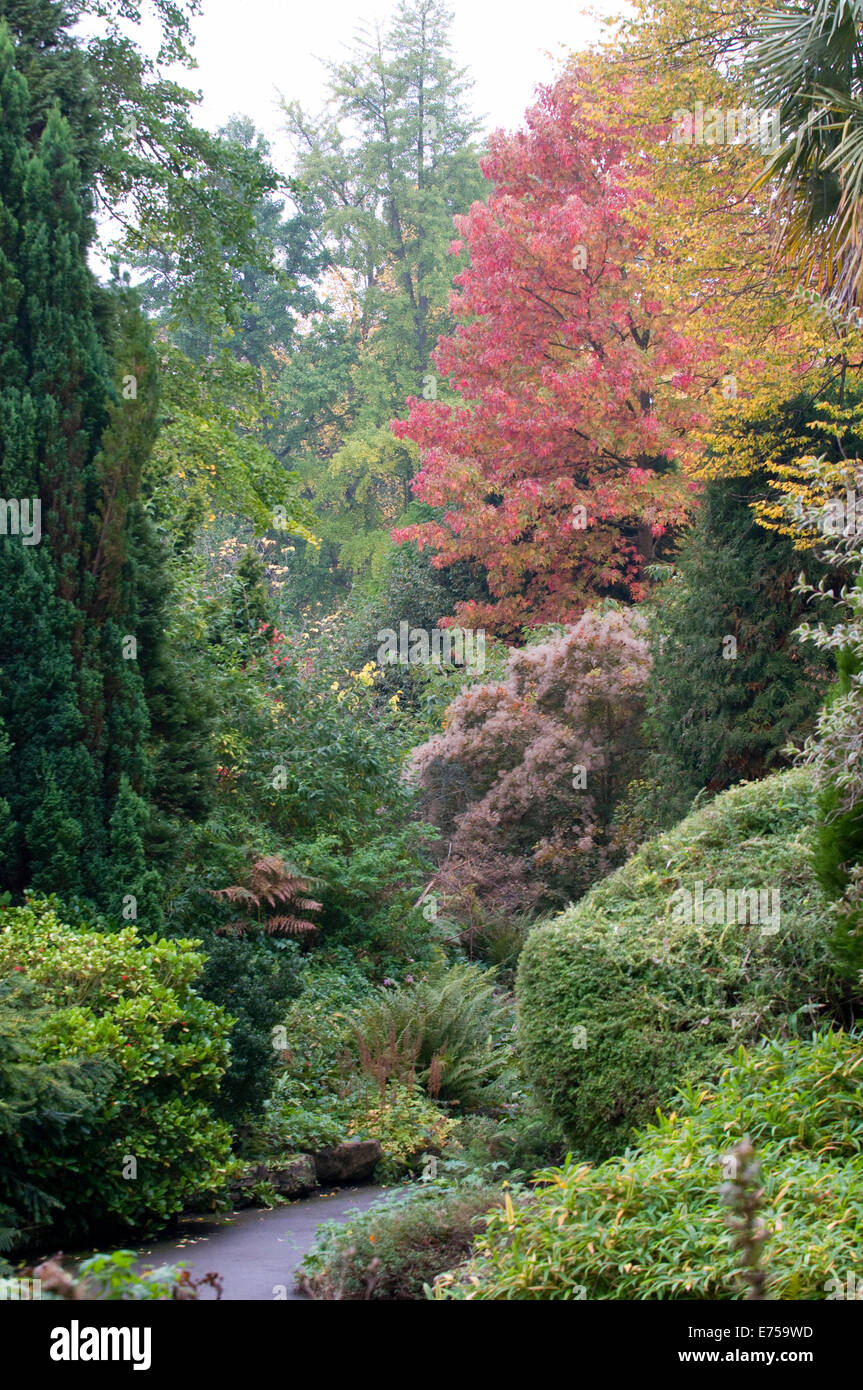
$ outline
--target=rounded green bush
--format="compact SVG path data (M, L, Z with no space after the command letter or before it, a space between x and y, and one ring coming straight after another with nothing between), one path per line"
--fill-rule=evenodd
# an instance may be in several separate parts
M597 1160L624 1150L634 1127L647 1123L683 1083L716 1078L731 1051L764 1035L777 1036L807 1030L833 1007L841 991L829 956L826 903L813 878L808 847L816 794L806 771L797 770L731 789L640 850L623 866L557 919L532 931L521 956L517 986L520 1054L526 1077L578 1156ZM709 890L759 889L778 894L779 920L710 923ZM706 898L700 922L693 895L690 923L683 919L682 889L696 895L699 883ZM735 896L733 912L726 898L723 916L742 917Z
M211 1111L229 1059L229 1020L222 1009L198 996L194 988L204 961L190 940L141 939L133 926L115 931L64 923L57 914L61 907L54 899L5 910L0 921L0 975L15 974L34 983L50 1015L43 1026L42 1049L45 1062L87 1059L102 1067L107 1081L96 1112L90 1115L72 1150L40 1149L28 1153L28 1179L62 1204L53 1218L60 1232L78 1234L103 1226L158 1227L198 1194L223 1188L232 1168L230 1131Z
M863 1038L829 1030L812 1040L771 1041L739 1054L716 1088L690 1088L675 1099L675 1110L638 1135L638 1148L593 1168L570 1159L565 1166L540 1173L541 1189L489 1217L487 1232L477 1240L474 1259L438 1280L435 1297L488 1300L729 1300L746 1297L747 1285L741 1277L742 1253L734 1248L723 1191L731 1148L745 1137L752 1143L761 1169L752 1179L764 1188L758 1211L767 1229L759 1260L767 1300L843 1299L859 1279L859 1255L863 1233Z

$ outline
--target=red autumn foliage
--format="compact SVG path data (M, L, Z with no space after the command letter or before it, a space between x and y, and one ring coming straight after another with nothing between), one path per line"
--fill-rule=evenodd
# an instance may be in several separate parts
M447 709L444 731L413 752L413 772L423 792L423 814L442 829L447 854L435 886L457 919L464 905L475 899L491 910L512 913L575 898L613 866L613 818L616 805L639 769L639 732L649 660L642 615L635 613L589 611L563 634L511 652L504 681L466 689Z
M493 187L489 200L455 221L470 251L470 267L456 278L452 306L461 323L452 337L439 341L434 361L464 405L410 398L408 419L392 422L395 435L417 442L422 464L414 485L417 498L444 511L441 518L394 532L395 539L432 547L438 569L464 561L484 568L492 601L463 603L452 621L513 634L524 622L574 621L597 595L639 600L645 592L643 568L660 536L689 518L694 491L671 461L697 407L686 396L696 349L644 286L645 257L656 254L657 207L650 183L650 144L667 132L626 125L624 80L611 84L584 63L568 69L527 114L525 131L494 134L483 168Z

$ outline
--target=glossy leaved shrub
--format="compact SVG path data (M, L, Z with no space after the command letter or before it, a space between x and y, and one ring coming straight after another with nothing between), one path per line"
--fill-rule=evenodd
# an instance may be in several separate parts
M142 1227L162 1224L196 1195L222 1187L231 1162L229 1128L211 1112L228 1061L230 1021L224 1011L195 993L204 958L186 940L142 939L132 925L117 931L63 923L60 904L51 899L4 911L0 931L0 976L14 975L31 981L50 1016L41 1026L41 1048L46 1065L66 1059L101 1061L110 1079L76 1131L74 1147L34 1149L27 1154L27 1179L60 1202L51 1215L57 1230L75 1233L105 1224Z

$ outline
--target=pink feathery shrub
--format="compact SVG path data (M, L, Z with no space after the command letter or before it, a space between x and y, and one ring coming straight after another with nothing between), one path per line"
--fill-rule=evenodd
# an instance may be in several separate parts
M639 770L644 689L649 666L645 620L639 613L588 610L575 625L510 655L503 680L466 689L447 707L443 731L414 751L411 771L422 791L424 816L441 828L443 846L437 889L456 916L469 905L515 913L576 898L615 864L612 825L615 806Z

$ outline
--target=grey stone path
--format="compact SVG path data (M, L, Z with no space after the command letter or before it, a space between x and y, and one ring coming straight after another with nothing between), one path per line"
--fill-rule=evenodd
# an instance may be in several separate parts
M227 1217L184 1217L180 1233L140 1250L142 1264L155 1266L183 1261L195 1279L213 1270L222 1276L224 1300L274 1300L277 1288L281 1299L298 1300L304 1297L293 1289L294 1273L305 1253L313 1246L316 1226L326 1220L345 1219L350 1209L368 1207L388 1189L367 1185L306 1198L273 1210L245 1209ZM216 1296L206 1287L201 1292L202 1301Z

